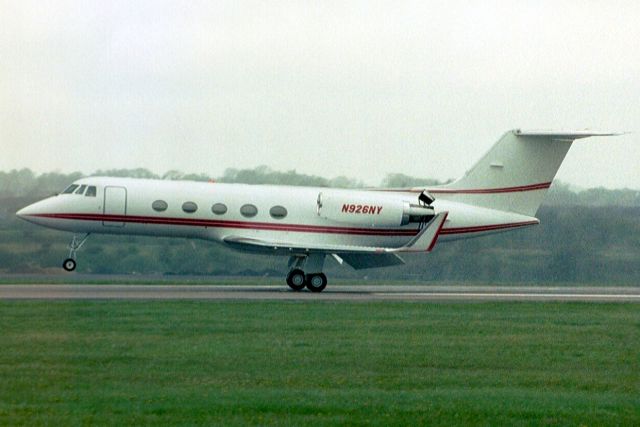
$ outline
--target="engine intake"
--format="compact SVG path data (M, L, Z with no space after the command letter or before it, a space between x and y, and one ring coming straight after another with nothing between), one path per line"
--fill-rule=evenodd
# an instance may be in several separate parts
M427 222L435 216L434 208L426 204L419 198L416 204L397 194L368 191L353 191L332 190L319 193L317 201L317 215L331 221L374 228L387 227L397 227L413 223L422 223Z
M436 215L433 207L420 204L412 204L408 202L405 202L405 207L403 213L403 217L402 226L411 223L416 223L427 222Z

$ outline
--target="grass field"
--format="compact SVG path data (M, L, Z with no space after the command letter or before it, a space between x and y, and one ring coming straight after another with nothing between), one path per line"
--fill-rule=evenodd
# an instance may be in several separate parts
M640 425L640 306L632 304L520 303L437 304L433 303L185 302L173 301L137 302L0 302L0 425L156 424L161 425L259 424L298 425L331 424L530 425Z

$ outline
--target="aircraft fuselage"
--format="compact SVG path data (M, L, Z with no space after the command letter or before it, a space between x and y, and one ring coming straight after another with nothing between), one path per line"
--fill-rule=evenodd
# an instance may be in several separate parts
M98 177L89 177L74 182L79 186L95 187L96 195L58 194L29 206L18 212L19 217L46 227L77 233L119 234L195 238L223 242L230 236L289 243L296 246L343 245L374 247L400 247L412 239L424 225L417 222L402 225L402 207L408 204L416 205L418 195L414 192L336 189L311 187L256 185ZM466 238L539 223L536 218L444 200L437 200L432 204L435 213L448 210L449 214L440 234L440 239ZM336 214L325 214L317 199L323 195L339 199Z

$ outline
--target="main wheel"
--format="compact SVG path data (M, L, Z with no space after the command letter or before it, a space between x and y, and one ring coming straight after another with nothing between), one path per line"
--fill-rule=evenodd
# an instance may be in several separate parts
M306 280L306 287L312 292L320 292L326 288L327 284L327 279L326 275L322 273L314 274L307 275Z
M289 272L286 279L287 285L292 289L296 291L302 290L305 286L305 275L303 271L299 269L294 269Z
M71 271L75 270L76 266L76 261L70 258L67 258L63 263L63 267L65 270L70 272Z

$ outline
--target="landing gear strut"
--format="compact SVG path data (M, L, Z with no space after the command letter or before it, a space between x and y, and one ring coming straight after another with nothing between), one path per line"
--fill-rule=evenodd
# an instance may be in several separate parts
M66 271L70 272L75 270L77 264L76 261L76 253L89 237L90 233L88 233L80 239L75 235L74 235L70 244L69 245L69 258L65 259L62 266Z
M292 268L287 277L286 281L288 286L295 291L300 291L305 287L312 292L321 292L327 285L327 278L325 274L321 272L323 266L325 254L309 254L311 255L296 256L290 257L289 266ZM311 273L305 273L305 270L313 272Z

